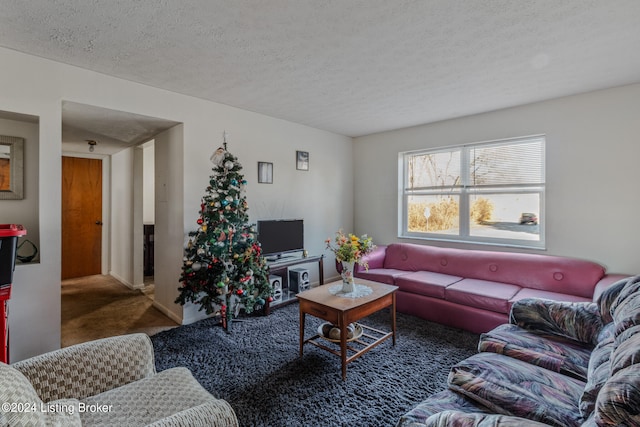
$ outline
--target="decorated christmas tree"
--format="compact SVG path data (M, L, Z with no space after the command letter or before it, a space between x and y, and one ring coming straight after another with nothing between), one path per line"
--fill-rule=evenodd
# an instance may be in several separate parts
M272 301L272 290L268 278L268 271L265 260L261 255L261 247L257 240L255 224L248 224L248 205L244 194L246 183L241 173L242 167L237 158L226 150L226 140L223 147L218 148L211 158L214 165L206 193L202 199L199 218L197 219L198 229L189 233L190 238L185 250L178 297L176 303L184 304L190 302L200 305L199 310L205 310L207 314L220 315L223 327L228 330L232 318L237 316L242 308L248 313L262 309L268 301Z

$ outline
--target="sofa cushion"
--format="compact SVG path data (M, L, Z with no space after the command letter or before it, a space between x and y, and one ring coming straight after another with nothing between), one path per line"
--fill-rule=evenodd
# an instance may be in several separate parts
M494 413L521 417L557 426L579 426L582 420L578 406L579 399L585 383L567 376L506 356L490 353L479 353L455 365L448 376L449 388L466 396L487 407Z
M600 334L605 336L592 351L588 367L588 379L580 400L580 411L584 418L590 417L594 409L597 397L600 390L606 381L611 375L610 357L614 347L614 338L612 332L608 333ZM614 325L611 323L604 327L604 331L611 331Z
M617 344L623 342L617 337L621 335L628 336L633 333L627 331L630 329L635 329L636 325L640 325L640 287L636 293L623 299L619 304L620 297L616 301L616 306L613 315L616 326L615 332ZM620 296L623 296L622 292Z
M471 278L515 284L521 287L578 295L587 298L591 298L596 284L605 274L603 267L587 261L554 256L518 253L498 252L464 250L462 264L457 274Z
M540 423L523 418L495 414L475 413L467 413L454 410L447 410L431 416L422 425L426 427L519 427L548 427L548 424Z
M46 426L75 427L81 427L82 425L80 413L80 402L76 399L60 399L44 403L42 408L45 412Z
M614 320L620 327L624 328L629 324L637 324L640 316L640 276L635 276L627 280L611 307L611 313Z
M634 325L617 334L614 339L613 350L611 357L611 373L614 374L623 369L629 366L640 363L640 325Z
M515 285L467 278L459 281L446 288L445 293L445 299L451 302L496 312L501 313L509 313L510 306L509 302L513 297L521 288Z
M557 292L553 292L534 289L528 288L523 288L511 299L510 303L512 304L516 301L527 298L535 298L566 302L592 302L591 298L587 298L579 296Z
M606 381L598 395L595 410L595 420L598 426L636 426L640 425L640 364L635 364L624 369L618 372Z
M510 314L510 323L518 325L522 328L541 333L561 336L593 346L597 344L599 335L602 329L602 319L596 303L578 303L547 300L533 298L519 300L513 304Z
M81 415L83 425L100 425L109 426L113 425L144 426L190 407L196 406L214 399L195 379L187 368L180 367L169 369L147 378L86 398L82 402L87 405L97 405L108 410L104 411L84 411Z
M473 400L467 399L461 394L453 392L452 390L446 389L432 395L427 399L415 407L410 411L401 417L395 427L412 427L424 423L431 415L448 410L453 410L471 413L488 413L488 409L477 404Z
M616 300L620 293L624 288L624 287L629 280L627 277L626 279L620 280L608 287L598 296L597 303L599 306L600 312L604 323L609 323L613 321L612 312L613 307Z
M515 358L534 365L570 376L583 381L587 381L587 370L590 360L591 353L590 348L568 339L558 336L534 333L511 324L504 324L480 336L478 348L481 352L492 352Z
M414 244L409 244L401 243L399 244L391 244L386 247L384 263L384 268L408 271L418 271L422 270L437 271L437 267L434 263L438 261L433 257L433 252L437 252L440 248L433 247Z
M400 291L414 293L442 299L445 299L445 288L463 279L458 276L453 276L427 271L418 271L416 272L407 273L396 278L395 285L398 286Z
M355 277L370 280L387 284L394 285L396 278L403 275L408 273L407 271L401 270L381 268L377 269L371 269L366 270L363 269L355 273Z

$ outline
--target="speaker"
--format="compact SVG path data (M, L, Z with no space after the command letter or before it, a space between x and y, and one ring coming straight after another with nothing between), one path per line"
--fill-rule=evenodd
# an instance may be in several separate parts
M283 294L282 281L282 277L275 275L269 275L269 281L272 288L273 296L273 300L271 304L277 304L282 302Z
M289 287L290 291L297 293L310 289L309 274L309 270L302 268L296 268L294 269L289 269Z

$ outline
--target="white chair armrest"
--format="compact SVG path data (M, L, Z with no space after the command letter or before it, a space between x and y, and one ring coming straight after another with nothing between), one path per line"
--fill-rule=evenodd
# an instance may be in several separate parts
M236 415L231 406L226 400L216 399L180 412L171 416L155 422L147 427L181 427L187 425L193 427L238 427L239 425Z

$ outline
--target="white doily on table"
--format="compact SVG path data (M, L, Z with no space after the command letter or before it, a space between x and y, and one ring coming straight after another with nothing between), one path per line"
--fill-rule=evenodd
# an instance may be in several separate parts
M373 291L372 288L365 285L359 284L354 284L354 292L344 293L343 294L342 289L343 285L340 283L329 288L329 293L336 296L340 297L349 298L358 298L370 295Z

